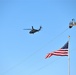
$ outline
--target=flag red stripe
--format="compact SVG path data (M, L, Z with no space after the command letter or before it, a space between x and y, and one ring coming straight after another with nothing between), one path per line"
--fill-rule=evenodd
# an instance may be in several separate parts
M61 55L65 55L64 56L69 54L67 53L54 53L51 55L59 55L57 56Z
M68 51L68 49L61 49L59 50L55 50L58 51Z
M61 55L55 54L52 55L59 56L68 56L68 54L64 55L66 54L59 54Z

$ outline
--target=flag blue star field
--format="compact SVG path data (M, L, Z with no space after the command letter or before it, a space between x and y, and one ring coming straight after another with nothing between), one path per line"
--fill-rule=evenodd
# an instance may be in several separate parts
M68 43L70 42L67 42L63 47L58 50L51 52L46 55L46 58L50 58L52 55L59 56L68 56Z

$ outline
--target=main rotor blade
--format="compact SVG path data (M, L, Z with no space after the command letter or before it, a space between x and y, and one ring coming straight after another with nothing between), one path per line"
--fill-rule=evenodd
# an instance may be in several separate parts
M22 29L25 30L32 30L30 29Z

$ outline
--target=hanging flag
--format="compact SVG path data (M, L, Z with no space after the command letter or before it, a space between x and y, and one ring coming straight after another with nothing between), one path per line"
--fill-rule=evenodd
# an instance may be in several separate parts
M46 57L46 58L50 58L52 55L59 56L68 56L68 41L63 47L58 50L52 52L47 54Z

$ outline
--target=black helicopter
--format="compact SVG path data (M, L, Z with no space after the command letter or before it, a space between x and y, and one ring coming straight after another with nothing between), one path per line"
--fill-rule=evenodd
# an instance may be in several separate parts
M39 29L34 29L33 25L32 28L33 29L23 29L26 30L30 30L30 32L28 33L33 34L40 31L42 27L41 28L41 25Z

